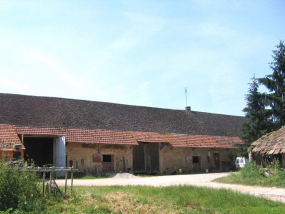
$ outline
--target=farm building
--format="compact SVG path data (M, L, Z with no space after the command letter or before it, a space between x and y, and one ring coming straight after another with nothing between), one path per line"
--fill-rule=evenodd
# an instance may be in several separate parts
M283 127L276 131L267 134L263 136L259 139L251 144L251 153L253 160L260 164L263 161L267 161L271 162L274 158L278 159L282 167L285 168L285 126L283 126Z
M176 110L127 105L90 101L69 99L6 94L0 94L0 143L5 144L20 142L25 146L25 160L32 160L39 166L50 164L57 166L74 166L84 173L98 174L123 171L137 173L173 173L181 171L186 172L199 172L207 170L228 171L234 166L234 161L237 151L233 145L243 143L239 138L241 124L245 121L244 117L208 113L193 111L188 107L184 110Z

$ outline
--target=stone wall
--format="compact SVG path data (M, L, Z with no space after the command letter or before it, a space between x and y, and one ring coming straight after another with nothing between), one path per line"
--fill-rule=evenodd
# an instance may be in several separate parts
M234 149L221 149L199 148L186 148L174 147L167 143L160 143L159 150L159 170L164 173L177 173L181 172L185 173L198 172L205 172L207 168L208 172L228 171L232 170L237 151ZM88 144L74 143L67 143L66 149L67 161L67 166L73 165L73 167L78 169L84 174L99 175L104 174L102 162L94 162L94 155L113 155L113 172L132 172L133 166L133 146L113 145ZM214 169L215 165L214 166L213 154L218 152L220 159L220 166L218 169ZM193 156L199 157L200 164L198 164L201 169L195 171L195 167L193 163Z
M209 171L229 171L234 169L234 163L237 153L236 149L221 149L199 148L187 148L173 147L169 144L164 144L162 143L160 147L160 155L159 159L160 163L160 171L164 172L171 173L175 171L178 173L180 168L183 172L189 173L194 171L195 167L193 163L193 156L199 157L200 164L197 165L201 168L196 172L205 172L207 168ZM213 154L218 152L220 159L220 166L218 169L214 170L215 164L214 166Z
M132 167L132 147L128 146L118 145L110 145L90 144L72 143L68 143L66 147L67 163L68 168L72 164L74 168L78 169L84 174L101 175L103 168L103 164L99 162L94 162L93 155L113 155L113 171L115 172L126 171L130 171Z

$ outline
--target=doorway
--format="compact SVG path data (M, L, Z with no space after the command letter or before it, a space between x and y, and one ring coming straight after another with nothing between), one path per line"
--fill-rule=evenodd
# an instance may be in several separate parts
M214 165L214 169L216 170L220 170L220 158L219 153L213 153Z
M49 138L29 137L25 137L24 140L24 145L26 149L25 148L24 157L25 161L36 164L35 165L35 166L52 165L54 164L53 157L53 150L54 150L53 146L53 142L54 142L53 138Z
M201 172L201 157L199 156L192 156L193 171L194 172Z
M114 155L108 155L104 154L106 155L102 155L102 172L109 173L114 171Z
M157 173L159 170L159 143L139 143L139 145L138 146L134 146L133 151L133 167L134 173L143 173L150 174Z

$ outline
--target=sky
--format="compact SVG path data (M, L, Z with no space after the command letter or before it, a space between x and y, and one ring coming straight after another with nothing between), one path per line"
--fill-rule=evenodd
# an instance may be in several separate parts
M272 61L272 52L281 40L285 40L285 0L279 0L206 0L140 0L125 1L113 0L76 0L37 1L29 0L0 0L0 93L6 93L68 98L172 109L185 109L186 103L194 111L244 116L242 109L246 106L245 96L248 92L249 84L253 75L258 78L273 73L268 64ZM187 97L184 91L187 87Z

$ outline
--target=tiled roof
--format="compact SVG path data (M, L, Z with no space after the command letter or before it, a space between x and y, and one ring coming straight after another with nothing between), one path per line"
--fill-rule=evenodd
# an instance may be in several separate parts
M192 136L186 135L166 135L167 139L168 139L170 144L171 144L175 147L197 147L218 148L234 148L235 143L236 144L242 144L242 140L240 138L236 137L217 136L201 135L196 135Z
M156 133L152 132L130 132L130 133L134 138L135 139L139 142L146 142L155 143L164 142L168 142L168 141L163 134Z
M98 130L100 129L95 130L91 130L71 129L67 129L67 134L66 141L69 142L93 143L104 144L128 145L138 145L137 141L133 138L133 136L126 132L115 131L107 130Z
M64 128L60 128L42 127L19 127L21 126L17 127L17 133L28 135L48 136L65 136L66 134L66 129Z
M95 130L77 129L56 128L46 127L17 127L17 133L20 134L30 135L55 137L64 136L66 137L66 142L87 143L113 144L136 145L138 145L135 140L130 134L126 132L122 132L107 130L103 130L99 129Z
M252 147L254 147L252 151L253 152L264 154L277 154L281 153L285 154L285 126L274 132L269 133L263 136L259 139L256 141L252 143Z
M10 125L4 124L0 124L0 148L14 148L12 147L16 144L22 144L17 134L16 129L15 127Z
M67 129L76 129L93 130L97 129L128 132L132 131L139 132L151 132L165 134L173 133L176 134L201 135L223 136L236 137L241 135L240 126L246 120L244 117L215 114L192 111L190 114L184 110L176 110L117 104L91 101L46 97L31 96L7 94L0 93L0 124L8 124L25 127L63 127Z
M66 136L66 142L80 143L97 144L104 144L127 145L138 145L138 142L159 143L159 142L164 143L168 142L174 147L194 147L217 148L234 148L234 144L241 144L242 142L239 138L235 137L216 136L192 135L163 134L152 132L126 132L106 130L97 129L95 130L73 129L57 128L44 127L40 128L36 127L18 127L4 124L0 124L0 143L3 142L13 145L22 143L19 139L18 134L21 134L35 136L48 136L53 137Z
M161 143L165 142L169 142L172 146L177 147L196 147L219 148L233 148L235 144L241 144L242 142L239 138L235 137L215 136L193 135L194 136L187 135L167 134L163 134L152 132L126 132L106 130L97 129L95 130L73 129L56 128L52 128L18 127L16 132L19 134L31 135L46 136L66 136L66 142L83 143L109 144L124 145L138 145L138 142Z

